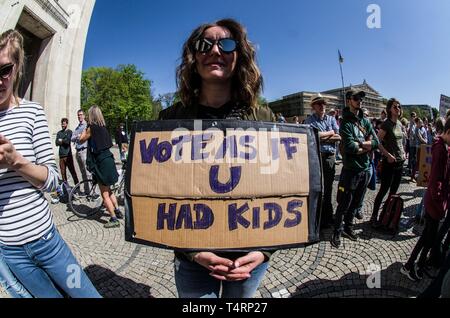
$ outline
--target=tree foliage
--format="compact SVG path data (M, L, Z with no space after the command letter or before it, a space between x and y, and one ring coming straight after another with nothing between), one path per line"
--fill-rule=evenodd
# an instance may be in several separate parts
M262 107L268 107L268 103L269 104L266 98L261 95L259 95L258 98L258 105Z
M432 109L433 115L433 116L435 120L440 117L440 113L439 110L433 107Z
M160 104L163 110L181 101L177 93L167 93L158 96L157 100Z
M428 111L422 108L414 107L403 108L403 117L409 119L411 118L411 114L412 112L416 113L417 117L421 118L422 119L427 118L428 120L432 120L430 111ZM438 117L433 117L436 118Z
M85 112L93 105L97 105L101 108L106 121L108 128L112 133L119 124L119 123L127 121L128 128L133 121L149 120L156 119L161 108L160 103L152 97L151 81L144 78L144 73L138 70L135 65L120 65L115 69L103 67L93 67L83 71L82 77L81 94L81 107Z

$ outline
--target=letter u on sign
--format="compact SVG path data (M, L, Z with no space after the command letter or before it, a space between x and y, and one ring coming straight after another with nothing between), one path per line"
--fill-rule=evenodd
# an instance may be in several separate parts
M211 188L215 193L222 194L228 193L234 190L239 183L241 179L242 167L230 167L230 178L228 182L224 184L218 180L219 170L219 166L212 166L210 172L210 184Z

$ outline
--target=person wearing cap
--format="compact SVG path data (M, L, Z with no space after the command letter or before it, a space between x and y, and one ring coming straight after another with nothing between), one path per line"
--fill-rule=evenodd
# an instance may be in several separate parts
M314 111L312 115L308 117L305 123L319 130L320 146L321 157L323 170L324 188L323 211L322 209L321 224L321 228L328 228L333 224L332 221L333 216L332 195L333 183L335 178L336 156L336 142L340 141L339 129L335 117L326 115L325 110L327 103L324 97L320 94L313 96L311 103L311 106Z
M336 110L333 108L331 108L328 113L328 115L333 117L336 118Z
M378 148L379 142L377 137L369 120L365 118L361 108L361 101L365 96L365 92L351 90L346 93L347 106L343 112L343 118L340 130L342 141L343 168L341 173L337 196L338 205L335 218L335 229L331 241L332 247L339 248L341 244L341 237L343 236L356 242L358 238L353 229L353 223L355 215L363 202L371 175L369 153Z
M339 128L339 123L338 121L339 117L337 111L333 108L331 108L328 114L328 115L333 117L334 118L335 118L337 125ZM339 144L341 142L336 142L336 154L335 158L337 162L337 160L342 160L341 155L340 157Z

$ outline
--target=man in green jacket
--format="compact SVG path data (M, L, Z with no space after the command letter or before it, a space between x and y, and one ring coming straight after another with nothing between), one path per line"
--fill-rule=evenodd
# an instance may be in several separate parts
M338 188L337 198L338 204L335 220L335 231L331 241L332 247L339 248L341 244L341 235L356 242L358 238L353 229L353 221L358 209L362 204L371 176L370 163L370 159L369 155L372 150L377 149L379 144L378 139L369 120L366 118L361 110L361 101L365 96L365 92L351 90L346 93L346 98L348 107L344 109L343 116L343 120L340 129L340 133L342 140L342 145L343 167Z

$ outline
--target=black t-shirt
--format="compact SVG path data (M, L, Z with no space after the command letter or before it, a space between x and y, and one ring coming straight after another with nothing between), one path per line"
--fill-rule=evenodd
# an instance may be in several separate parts
M92 124L88 126L91 130L91 137L89 140L89 145L94 153L98 153L104 150L109 149L113 146L111 137L106 127L93 124Z
M206 106L199 104L198 107L198 111L197 118L200 119L212 119L212 120L216 119L218 120L227 118L233 110L234 103L230 102L229 102L218 108L215 108Z

